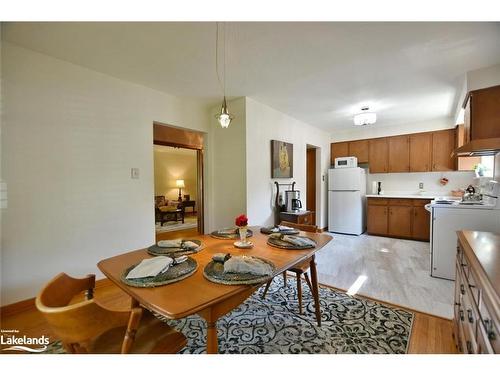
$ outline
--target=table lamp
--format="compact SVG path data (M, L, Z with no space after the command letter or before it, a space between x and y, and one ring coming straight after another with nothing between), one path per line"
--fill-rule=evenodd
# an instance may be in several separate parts
M184 180L180 179L181 180L176 180L176 187L180 189L179 190L178 201L182 201L181 189L185 187Z

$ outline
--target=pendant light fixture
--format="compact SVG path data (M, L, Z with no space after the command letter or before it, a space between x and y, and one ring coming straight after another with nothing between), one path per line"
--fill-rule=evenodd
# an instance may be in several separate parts
M219 51L219 24L217 21L216 26L216 52L215 56L216 62L216 72L219 83L223 92L223 100L220 112L215 117L218 121L222 128L227 128L230 124L234 117L228 111L225 93L226 85L226 28L224 24L223 31L223 76L222 83L219 73L218 59Z

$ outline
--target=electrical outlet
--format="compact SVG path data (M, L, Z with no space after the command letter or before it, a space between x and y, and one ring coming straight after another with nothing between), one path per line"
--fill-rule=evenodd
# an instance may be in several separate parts
M424 189L424 184L425 183L421 182L419 184L419 189Z
M139 179L139 168L131 168L131 178L134 179Z

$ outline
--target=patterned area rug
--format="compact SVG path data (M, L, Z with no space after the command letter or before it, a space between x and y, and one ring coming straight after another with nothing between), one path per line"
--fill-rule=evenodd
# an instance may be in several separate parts
M407 352L414 314L405 310L386 306L376 302L360 298L356 298L327 287L320 287L320 299L322 314L322 326L318 327L315 319L313 298L307 285L303 282L303 299L304 315L299 315L295 279L289 279L287 287L283 285L282 276L274 278L265 300L261 298L263 287L236 309L218 321L218 334L219 350L220 354L309 353L351 353L366 354L370 353L403 354ZM184 319L168 322L188 338L188 344L180 353L205 353L206 322L201 318L195 315ZM53 343L50 352L62 353L60 343Z

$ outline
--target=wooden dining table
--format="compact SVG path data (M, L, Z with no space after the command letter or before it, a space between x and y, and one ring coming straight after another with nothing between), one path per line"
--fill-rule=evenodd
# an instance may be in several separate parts
M303 232L299 233L314 240L317 244L315 248L304 250L292 250L273 247L267 244L268 236L260 233L260 227L251 227L254 235L248 239L255 245L250 249L239 249L234 247L234 239L217 239L207 235L201 235L190 238L202 241L202 250L190 256L197 261L198 267L195 273L189 277L174 283L152 288L143 288L128 286L120 280L124 270L146 258L151 258L146 249L133 251L102 260L98 263L98 267L104 275L132 298L134 304L138 304L169 319L180 319L190 315L197 314L207 321L207 353L218 353L217 328L217 320L237 307L258 289L263 284L251 285L224 285L212 282L204 277L203 270L210 261L215 253L229 253L233 256L244 255L261 257L272 262L276 267L273 277L280 274L300 262L310 259L310 268L316 314L319 325L321 318L315 258L314 254L333 239L329 234Z

